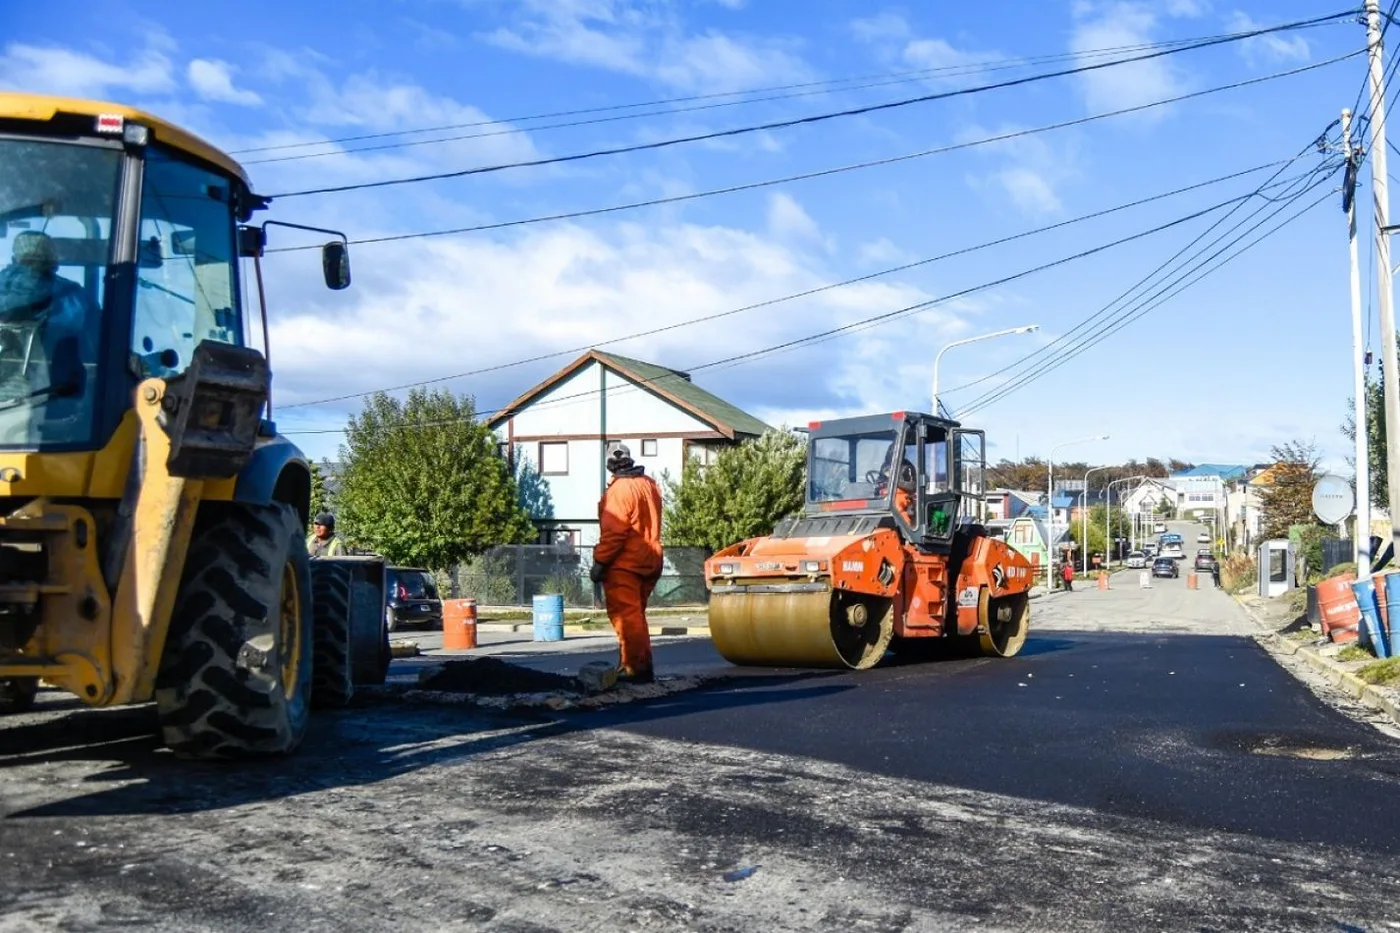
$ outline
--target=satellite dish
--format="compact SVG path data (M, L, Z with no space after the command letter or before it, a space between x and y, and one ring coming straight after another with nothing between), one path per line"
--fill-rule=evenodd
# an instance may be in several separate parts
M1321 477L1315 485L1312 494L1312 508L1319 520L1325 524L1334 525L1343 521L1353 513L1355 506L1355 495L1348 480L1340 476L1329 474Z

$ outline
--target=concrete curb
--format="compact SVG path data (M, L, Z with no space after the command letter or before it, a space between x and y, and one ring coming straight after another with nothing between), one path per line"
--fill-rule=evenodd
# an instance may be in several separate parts
M1368 707L1383 713L1400 727L1400 705L1394 701L1380 688L1365 681L1310 646L1291 641L1267 629L1266 625L1238 595L1232 594L1232 598L1240 605L1256 625L1265 630L1258 635L1259 640L1267 642L1272 649L1289 656L1301 656L1306 663L1325 677L1330 685L1353 697Z

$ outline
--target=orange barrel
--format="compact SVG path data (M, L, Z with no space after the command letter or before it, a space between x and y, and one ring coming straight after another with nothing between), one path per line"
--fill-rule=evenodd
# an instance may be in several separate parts
M1349 642L1357 639L1361 612L1350 583L1356 579L1355 574L1348 573L1330 578L1317 584L1316 589L1323 632L1332 642Z
M1189 572L1187 575L1187 589L1194 590L1198 588L1198 575L1194 572Z
M443 610L443 648L449 650L463 650L477 647L477 605L474 599L445 600Z
M1109 590L1109 573L1101 571L1098 576L1097 581L1097 588L1100 590Z

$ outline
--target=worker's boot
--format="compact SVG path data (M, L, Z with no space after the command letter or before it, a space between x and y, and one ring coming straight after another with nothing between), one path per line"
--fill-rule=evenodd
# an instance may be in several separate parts
M651 668L632 670L619 666L617 677L617 683L642 684L651 684L655 682L654 672Z

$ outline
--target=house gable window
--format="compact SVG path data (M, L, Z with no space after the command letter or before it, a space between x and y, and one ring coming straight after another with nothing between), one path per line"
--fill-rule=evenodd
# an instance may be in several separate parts
M567 475L569 471L569 446L567 442L539 442L539 473L544 476L558 476Z
M657 439L641 439L641 449L640 453L642 457L652 458L658 456L658 443Z

